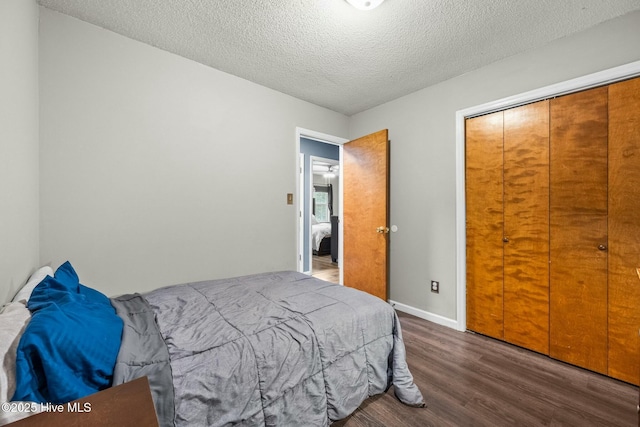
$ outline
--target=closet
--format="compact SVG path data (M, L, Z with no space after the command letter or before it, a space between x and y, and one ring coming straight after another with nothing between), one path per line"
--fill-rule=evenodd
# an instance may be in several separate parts
M640 77L472 118L466 119L466 145L467 329L518 345L566 362L636 384L639 379L640 286L636 282L635 267L640 264Z

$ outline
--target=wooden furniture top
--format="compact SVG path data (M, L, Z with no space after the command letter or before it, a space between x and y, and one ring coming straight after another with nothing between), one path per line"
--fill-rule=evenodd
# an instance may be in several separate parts
M147 377L142 377L126 383L106 389L94 394L63 405L52 405L48 411L36 414L9 424L12 427L73 427L88 426L157 427L158 423Z

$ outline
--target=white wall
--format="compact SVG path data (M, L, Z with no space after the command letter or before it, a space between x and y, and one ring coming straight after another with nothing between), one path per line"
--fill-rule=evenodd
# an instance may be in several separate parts
M39 265L38 242L38 213L39 209L38 170L38 8L34 0L1 0L0 5L0 304L11 299L16 291Z
M455 132L455 112L459 110L638 60L640 59L640 13L636 12L602 24L584 32L561 39L541 48L504 60L433 86L356 115L351 118L349 135L352 139L388 127L391 147L391 223L398 225L399 231L391 235L390 298L424 312L428 316L442 316L445 322L457 319L456 306L456 245L455 222L456 217ZM428 285L431 279L440 281L440 294L430 293Z
M41 7L40 45L41 143L41 260L56 266L68 258L77 269L83 282L110 295L147 290L163 285L282 269L296 269L296 229L295 205L286 205L286 193L296 193L296 126L338 136L347 135L349 118L55 12Z

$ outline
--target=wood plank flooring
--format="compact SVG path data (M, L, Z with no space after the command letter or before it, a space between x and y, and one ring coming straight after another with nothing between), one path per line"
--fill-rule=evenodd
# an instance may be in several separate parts
M638 400L638 387L551 359L543 355L480 335L460 332L399 312L407 354L407 361L416 383L423 393L427 404L427 408L414 408L403 405L393 396L393 386L384 394L370 398L348 418L331 425L336 427L451 426L581 426L638 426L636 407Z
M331 259L331 255L327 255L319 256L314 255L312 258L312 276L324 280L334 283L339 283L339 268L337 263L333 263Z

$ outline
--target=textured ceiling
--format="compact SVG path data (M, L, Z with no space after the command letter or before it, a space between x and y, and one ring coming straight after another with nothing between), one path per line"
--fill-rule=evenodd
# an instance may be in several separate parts
M498 60L536 47L640 8L640 0L389 0L373 11L358 11L343 0L38 0L41 5L262 85L347 115L351 115Z

